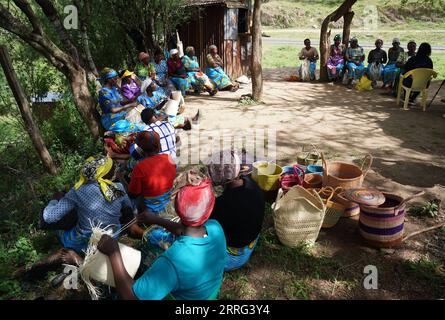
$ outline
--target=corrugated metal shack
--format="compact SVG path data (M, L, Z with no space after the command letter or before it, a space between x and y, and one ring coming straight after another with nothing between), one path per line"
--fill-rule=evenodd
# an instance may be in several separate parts
M235 78L249 73L251 53L251 41L250 26L251 17L249 5L250 1L246 0L232 1L210 0L186 0L187 6L199 6L200 10L190 21L189 23L178 27L179 35L184 47L194 46L201 68L205 68L206 64L206 56L208 53L208 47L213 44L217 46L219 54L224 62L224 67L225 71L230 77Z

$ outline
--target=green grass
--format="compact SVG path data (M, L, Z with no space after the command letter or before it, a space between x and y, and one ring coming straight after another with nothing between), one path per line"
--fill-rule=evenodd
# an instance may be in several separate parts
M302 46L286 45L279 45L263 44L263 68L297 67L300 63L297 57L300 50ZM438 79L443 79L445 76L445 51L433 51L431 58L432 58L434 64L434 68L439 74ZM368 55L369 50L365 50L365 54Z

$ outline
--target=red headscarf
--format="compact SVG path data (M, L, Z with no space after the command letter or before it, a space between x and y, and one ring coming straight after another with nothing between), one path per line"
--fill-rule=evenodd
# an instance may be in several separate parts
M144 131L138 133L135 140L138 146L147 153L155 153L155 154L160 152L160 137L158 133L153 131Z
M181 188L178 193L175 200L175 206L176 212L184 225L193 227L202 225L207 221L213 209L215 202L215 197L212 188L212 183L210 179L205 179L198 186L188 185Z

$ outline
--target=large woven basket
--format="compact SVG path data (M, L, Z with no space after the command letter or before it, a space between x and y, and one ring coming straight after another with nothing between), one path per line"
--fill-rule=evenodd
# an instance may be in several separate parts
M323 186L329 186L334 188L341 187L346 190L354 188L358 188L362 186L363 181L367 174L372 164L373 157L369 154L364 158L362 167L359 167L353 164L342 162L338 162L338 161L327 163L324 157L324 153L321 153L322 160L323 164Z
M300 186L294 186L285 194L280 188L276 201L272 206L274 213L274 220L275 228L278 238L284 245L292 247L297 247L301 242L312 243L316 242L325 214L325 206L321 198L316 192L307 190Z

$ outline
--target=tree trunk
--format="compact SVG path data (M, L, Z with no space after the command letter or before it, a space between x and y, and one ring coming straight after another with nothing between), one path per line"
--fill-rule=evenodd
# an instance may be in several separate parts
M48 172L53 175L57 174L57 168L51 156L46 147L41 135L40 131L33 118L29 103L22 87L19 82L6 47L2 45L0 47L0 62L2 66L9 85L13 93L17 103L26 128L33 144L36 149L43 164Z
M327 67L327 63L329 56L329 47L330 43L329 41L330 31L328 31L329 25L332 22L336 22L343 16L346 23L347 20L349 24L348 29L350 31L350 26L352 22L353 12L351 17L351 8L357 0L345 0L340 7L326 17L323 22L320 33L320 81L328 81ZM349 40L349 33L348 38Z
M96 103L91 95L88 87L88 83L86 73L83 68L76 70L70 70L66 77L69 79L73 95L74 102L78 110L91 132L93 137L97 138L101 135L103 130L100 124L100 116L96 108Z
M350 32L353 18L355 13L349 9L349 12L344 15L343 35L343 45L344 45L346 49L349 45Z
M252 57L251 62L252 84L252 97L254 101L260 101L262 96L263 90L262 67L262 44L261 21L261 0L255 0L254 3L253 19L252 36Z

